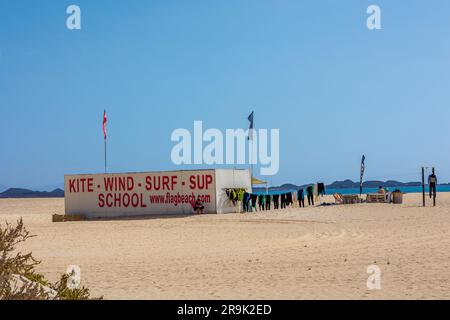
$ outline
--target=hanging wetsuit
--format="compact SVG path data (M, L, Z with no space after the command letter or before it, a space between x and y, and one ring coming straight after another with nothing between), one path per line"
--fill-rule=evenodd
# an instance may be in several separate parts
M278 209L279 207L279 195L273 195L273 197L274 209Z
M318 183L318 194L324 196L325 194L325 187L324 183Z
M248 203L250 198L250 194L246 192L245 192L243 196L243 202L242 200L243 206L243 211L246 212L248 211Z
M238 192L237 194L236 190L232 190L232 194L233 198L232 201L235 206L238 200Z
M304 198L304 191L305 190L301 189L299 190L298 191L298 198L299 206L301 207L305 207Z
M234 190L230 190L228 189L227 188L226 193L229 199L233 204L234 205L236 205L236 197L237 199L236 192Z
M270 195L266 195L265 198L265 208L266 210L270 210L271 208L271 197Z
M257 210L257 203L258 195L254 194L252 194L251 197L252 203L252 207L251 211L253 211L252 209L254 208L256 212Z
M287 206L289 206L293 204L293 199L292 194L290 191L288 194L287 192L287 196L286 203L287 201Z
M307 189L307 193L308 203L311 207L312 204L314 207L314 187L312 186L308 186Z
M286 208L286 194L281 194L281 207L282 209Z
M264 210L264 197L265 199L264 195L259 195L258 198L258 202L259 210L262 211Z

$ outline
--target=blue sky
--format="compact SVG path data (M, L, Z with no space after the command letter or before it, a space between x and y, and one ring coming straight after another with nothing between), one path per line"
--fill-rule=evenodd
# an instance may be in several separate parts
M0 1L0 185L35 187L61 183L64 174L103 172L102 112L105 107L108 113L108 169L113 172L166 170L177 169L170 161L171 132L178 127L192 129L194 120L202 120L207 128L247 128L247 115L254 109L256 128L280 128L280 172L269 179L273 184L288 182L301 184L316 181L330 182L347 178L358 180L360 155L366 154L366 179L418 180L420 165L436 165L440 181L450 181L449 119L450 115L450 2L446 0L378 1L351 0L343 1L249 1L44 1ZM366 27L366 7L377 3L382 9L382 30L369 31ZM66 27L66 7L71 4L80 5L82 14L82 30L69 31Z

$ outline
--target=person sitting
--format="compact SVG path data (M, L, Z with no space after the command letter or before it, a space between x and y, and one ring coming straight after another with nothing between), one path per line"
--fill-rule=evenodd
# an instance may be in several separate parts
M386 190L381 186L379 186L378 193L381 194L386 194Z
M194 211L198 214L203 214L204 212L204 206L200 199L197 199L194 206Z

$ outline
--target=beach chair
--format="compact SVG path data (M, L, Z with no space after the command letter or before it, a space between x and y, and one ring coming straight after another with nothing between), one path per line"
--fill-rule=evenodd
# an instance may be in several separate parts
M333 194L333 195L335 199L335 203L338 204L344 204L344 201L342 197L342 194L338 193L337 193Z

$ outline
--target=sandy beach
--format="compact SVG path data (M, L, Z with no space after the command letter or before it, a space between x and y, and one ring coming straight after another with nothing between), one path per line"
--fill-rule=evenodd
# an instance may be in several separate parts
M298 208L250 214L207 215L170 218L159 218L51 223L51 213L64 213L64 199L0 199L0 222L13 222L22 216L27 227L37 237L30 239L22 249L30 251L43 262L38 269L51 280L56 280L71 265L81 266L83 284L91 288L93 295L102 295L107 299L450 299L450 293L450 193L440 193L436 207L421 208L421 194L408 194L403 205L383 204L367 204ZM368 276L365 269L375 263L381 270L381 290L368 290L366 284Z

